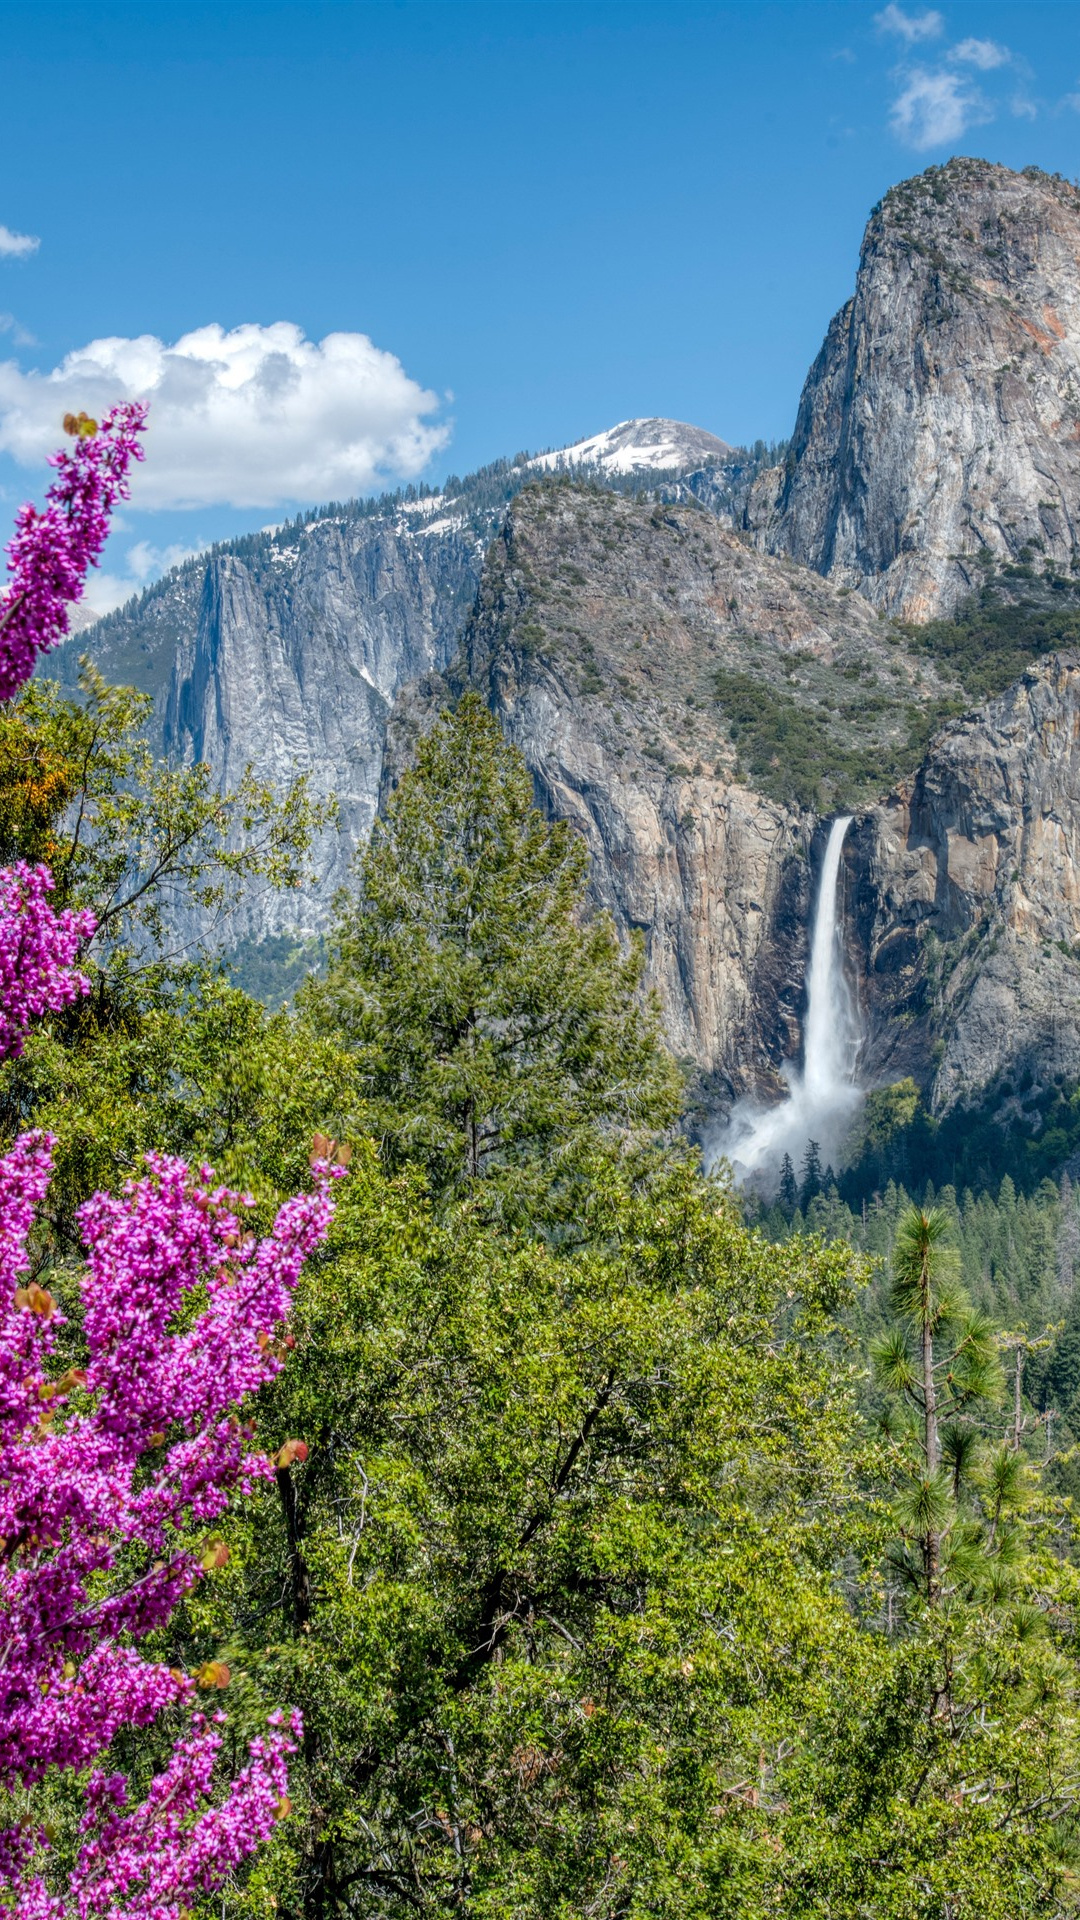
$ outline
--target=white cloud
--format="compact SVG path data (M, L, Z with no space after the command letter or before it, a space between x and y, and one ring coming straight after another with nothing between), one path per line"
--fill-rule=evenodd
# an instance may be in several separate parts
M909 46L919 42L939 37L944 27L943 15L938 11L929 9L918 15L907 15L894 1L890 0L890 4L875 16L875 24L881 32L893 34L900 38Z
M0 312L0 334L9 333L14 343L19 346L33 346L38 344L35 336L23 327L12 314L5 312Z
M430 419L440 402L408 376L397 358L358 333L332 333L316 344L290 321L264 327L253 323L226 330L214 323L187 334L170 346L151 336L97 339L71 353L50 372L24 371L15 361L0 362L0 447L24 465L37 465L57 443L63 413L84 409L96 416L125 397L151 401L146 464L136 473L132 503L144 509L222 504L248 508L319 502L419 474L448 438L448 426Z
M88 578L85 602L80 603L92 614L104 614L125 603L150 582L201 550L199 545L193 546L181 543L158 547L145 540L138 540L127 549L125 563L119 572L93 570ZM113 533L118 529L115 515L112 522Z
M15 232L4 225L0 223L0 257L11 257L18 258L25 257L37 251L40 245L40 238Z
M988 40L968 37L949 50L948 59L973 66L982 71L989 71L1008 64L1013 60L1010 50L998 43Z
M891 108L890 121L893 131L905 144L920 150L953 143L970 127L992 118L992 113L981 96L956 74L915 69L907 78L906 84Z

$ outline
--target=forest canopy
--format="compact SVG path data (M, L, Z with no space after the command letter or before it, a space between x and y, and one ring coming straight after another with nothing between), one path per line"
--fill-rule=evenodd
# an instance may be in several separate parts
M35 1232L35 1272L72 1311L72 1355L81 1339L72 1279L78 1208L96 1186L116 1191L149 1147L208 1161L252 1196L256 1231L305 1179L312 1135L352 1147L329 1233L298 1282L279 1373L260 1391L253 1418L276 1471L220 1519L204 1577L153 1637L166 1667L215 1676L234 1754L278 1707L304 1715L286 1800L267 1845L199 1906L209 1916L632 1916L1009 1917L1074 1911L1080 1756L1074 1623L1077 1582L1065 1413L1078 1393L1060 1250L1076 1227L1072 1191L1009 1201L888 1193L857 1215L823 1182L781 1219L750 1224L723 1180L708 1179L679 1123L681 1080L641 986L642 955L587 909L581 842L537 813L522 761L475 698L442 716L402 780L340 909L324 976L275 1014L246 997L212 957L146 960L138 929L168 907L167 871L190 860L194 886L229 884L235 823L195 784L176 796L132 742L133 711L89 676L80 701L36 687L7 713L0 736L0 812L8 858L47 850L69 901L120 902L106 940L88 949L89 995L43 1021L2 1073L7 1129L46 1124L56 1136L57 1186ZM303 803L251 797L249 859L286 881L303 855ZM83 1781L58 1768L34 1791L59 1863L72 1856ZM146 1790L173 1738L167 1720L121 1740L110 1761ZM90 843L71 845L75 746L91 739Z

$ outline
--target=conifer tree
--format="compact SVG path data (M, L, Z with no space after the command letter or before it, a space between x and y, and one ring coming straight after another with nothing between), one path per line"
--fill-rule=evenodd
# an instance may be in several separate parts
M422 741L361 861L357 892L338 924L327 982L311 996L314 1016L352 1045L390 1164L422 1163L435 1191L448 1197L483 1183L498 1211L527 1215L540 1198L573 1192L576 1150L618 1145L671 1123L678 1109L679 1074L661 1042L657 1007L642 996L643 948L637 940L623 953L609 918L586 913L587 849L564 823L549 824L535 806L528 768L478 698L468 694Z
M941 1601L946 1560L955 1556L965 1575L971 1572L963 1551L972 1544L972 1530L964 1525L963 1496L971 1480L980 1438L967 1415L1000 1400L1003 1381L994 1330L987 1318L972 1308L958 1281L959 1256L949 1242L950 1219L941 1208L912 1208L901 1217L893 1247L890 1305L898 1323L874 1346L874 1359L880 1382L898 1398L905 1417L896 1423L895 1434L906 1445L907 1475L899 1506L902 1544L895 1561L931 1607ZM994 1546L996 1525L984 1536L989 1547Z
M788 1216L794 1213L798 1205L798 1190L791 1156L785 1152L782 1160L778 1191L778 1202Z
M801 1169L800 1200L801 1209L805 1212L809 1203L822 1188L822 1172L819 1143L811 1138L808 1142Z

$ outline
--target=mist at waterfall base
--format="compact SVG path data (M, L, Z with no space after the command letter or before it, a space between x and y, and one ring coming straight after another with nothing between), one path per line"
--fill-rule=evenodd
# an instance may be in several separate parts
M781 1070L789 1090L786 1098L769 1107L747 1096L736 1103L722 1132L711 1141L707 1157L713 1165L722 1158L730 1163L736 1184L753 1188L768 1196L775 1192L786 1153L797 1174L811 1140L818 1142L822 1168L840 1163L845 1142L863 1099L855 1078L860 1039L858 1008L845 977L841 917L838 907L842 847L851 816L833 821L825 849L811 940L802 1068L786 1062Z

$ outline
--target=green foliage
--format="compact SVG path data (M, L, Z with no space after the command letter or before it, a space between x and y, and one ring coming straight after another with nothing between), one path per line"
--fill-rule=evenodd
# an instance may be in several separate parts
M828 813L886 790L901 774L910 771L922 756L931 734L944 717L961 710L963 703L945 702L905 710L906 733L889 746L876 741L852 745L852 732L838 713L801 704L789 693L752 674L720 668L713 675L716 696L729 721L743 776L757 789L782 803ZM868 695L858 703L858 710L865 708Z
M301 1144L312 1130L303 1101L330 1102L334 1048L284 1021L275 1022L220 977L209 955L186 955L170 937L178 909L222 906L249 878L288 888L300 878L311 830L324 816L309 805L301 782L281 800L249 778L224 796L213 789L207 767L172 769L155 762L142 736L148 702L128 689L110 687L86 664L80 700L64 694L50 681L35 681L0 713L0 859L46 859L53 870L58 904L93 908L99 929L80 963L92 982L90 995L33 1029L23 1056L0 1069L0 1124L9 1135L36 1124L56 1135L56 1170L50 1194L50 1243L65 1255L79 1246L74 1210L96 1187L115 1188L151 1146L214 1160L223 1174L246 1162L253 1134L296 1127Z
M302 1706L306 1730L291 1782L293 1809L248 1877L203 1904L204 1920L431 1920L456 1910L490 1920L1013 1920L1075 1911L1074 1831L1080 1762L1074 1641L1077 1585L1068 1501L1048 1498L1033 1472L1047 1396L1080 1396L1080 1307L1039 1337L1036 1313L1074 1299L1080 1220L1071 1188L931 1195L916 1231L895 1183L855 1214L814 1158L802 1169L807 1220L839 1243L790 1234L771 1244L668 1133L680 1084L640 992L641 958L583 912L584 852L573 835L540 819L523 766L474 700L424 741L343 909L327 982L309 987L302 1011L267 1012L206 963L172 968L145 958L169 888L231 887L241 820L196 785L177 789L131 743L131 703L90 683L85 713L39 690L0 744L0 826L11 853L49 852L70 900L99 900L108 915L91 1001L43 1027L0 1088L6 1127L47 1123L59 1136L59 1171L42 1255L67 1306L75 1207L93 1184L116 1185L148 1144L207 1159L256 1196L258 1214L302 1180L312 1127L353 1138L354 1155L329 1243L302 1280L282 1372L256 1411L267 1450L301 1436L309 1445L222 1526L230 1551L160 1638L169 1665L225 1660L234 1758L279 1703ZM881 1161L925 1124L914 1086L898 1084L867 1105L865 1151ZM269 813L248 857L287 875L303 817ZM939 1416L936 1455L927 1440L925 1333ZM146 1729L129 1761L151 1772L162 1730ZM892 1262L866 1285L854 1242ZM1001 1352L1012 1354L1013 1407L1001 1413ZM937 1538L940 1580L926 1593L924 1542ZM35 1819L61 1790L43 1782ZM1050 1471L1067 1495L1068 1455Z
M895 1507L901 1535L891 1563L935 1607L961 1583L999 1578L1002 1568L1015 1566L1014 1536L1004 1524L1003 1514L1023 1501L1022 1475L1006 1472L1007 1461L990 1467L980 1502L972 1498L981 1432L975 1421L1002 1398L1003 1377L992 1323L973 1308L959 1283L960 1258L951 1243L952 1223L947 1210L908 1208L900 1217L893 1240L889 1305L895 1321L871 1348L877 1377L892 1403L885 1425L898 1456L902 1480Z
M914 652L929 656L944 673L958 680L974 703L1003 691L1037 659L1057 649L1075 649L1080 643L1080 608L1075 604L1080 582L1059 576L1039 578L1030 566L1005 567L1002 582L989 582L958 610L955 618L902 627L905 641Z
M797 1246L777 1251L743 1230L730 1204L684 1163L636 1196L600 1174L591 1202L589 1249L568 1254L482 1226L468 1207L438 1219L407 1175L388 1181L369 1152L355 1163L327 1258L304 1284L292 1328L298 1344L261 1417L269 1444L302 1431L310 1457L231 1537L235 1554L201 1623L203 1649L221 1648L248 1685L300 1701L308 1728L294 1820L280 1838L279 1894L288 1913L439 1914L460 1904L485 1915L742 1913L774 1869L773 1822L757 1818L746 1783L774 1781L793 1729L819 1711L828 1674L858 1659L853 1623L829 1571L862 1530L852 1508L851 1377L829 1342L830 1317L851 1284L846 1255Z
M640 996L644 952L638 941L623 955L610 920L583 914L587 859L582 840L565 825L549 825L535 807L527 768L480 701L470 694L419 743L416 766L405 775L361 862L356 900L346 904L333 939L327 980L309 990L305 1003L324 1031L341 1036L357 1055L360 1082L391 1164L419 1163L438 1193L452 1196L481 1181L491 1205L516 1218L542 1205L568 1219L582 1201L576 1154L583 1141L619 1152L672 1122L678 1110L680 1079L660 1040L658 1009Z
M1006 1174L1025 1193L1033 1193L1044 1179L1056 1177L1080 1147L1080 1089L1059 1078L1045 1087L1036 1087L1029 1082L1018 1107L1013 1083L1000 1081L985 1090L981 1098L938 1119L926 1107L913 1080L903 1080L869 1094L852 1147L851 1159L839 1183L844 1198L854 1207L883 1189L891 1179L918 1193L928 1181L976 1191L995 1190Z
M244 992L273 1012L289 1004L311 976L320 974L325 968L326 944L322 936L301 936L294 933L282 933L258 938L246 937L228 950L224 962L230 978Z

